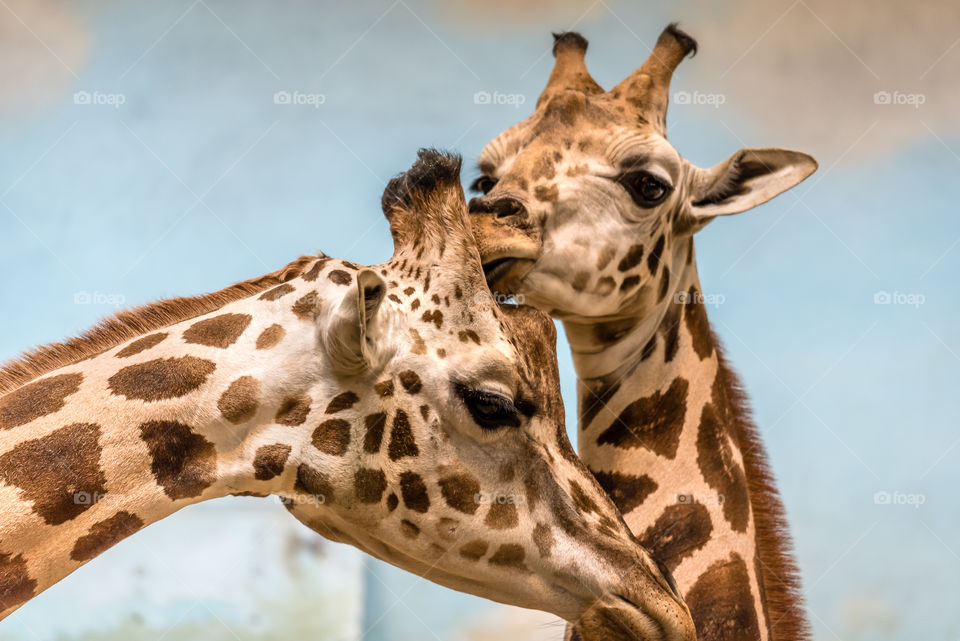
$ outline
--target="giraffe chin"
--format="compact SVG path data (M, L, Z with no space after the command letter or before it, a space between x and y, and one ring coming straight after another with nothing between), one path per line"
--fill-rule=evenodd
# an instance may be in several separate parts
M676 608L665 616L659 617L647 613L643 607L624 597L617 595L611 595L600 600L588 610L573 627L568 628L568 641L696 641L694 626L689 611L678 603Z

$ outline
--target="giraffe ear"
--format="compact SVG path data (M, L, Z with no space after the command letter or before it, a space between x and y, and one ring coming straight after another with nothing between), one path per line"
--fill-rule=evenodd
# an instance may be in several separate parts
M347 375L359 373L368 367L375 366L379 359L379 308L386 294L387 287L385 281L375 272L369 269L363 269L357 273L355 289L345 295L322 337L326 353L333 368L339 373Z
M803 181L817 169L817 162L810 156L801 152L771 148L759 149L742 149L723 162L710 169L697 169L690 200L684 220L695 231L703 227L715 217L740 213L762 204Z

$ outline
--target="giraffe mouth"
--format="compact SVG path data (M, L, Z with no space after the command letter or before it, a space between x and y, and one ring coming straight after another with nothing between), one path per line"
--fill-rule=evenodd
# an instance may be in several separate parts
M520 284L535 262L533 259L520 257L502 256L485 261L482 266L487 285L493 292L511 295L518 293Z
M483 264L483 270L487 283L492 286L499 279L503 276L516 264L519 259L510 257L506 257L493 260Z

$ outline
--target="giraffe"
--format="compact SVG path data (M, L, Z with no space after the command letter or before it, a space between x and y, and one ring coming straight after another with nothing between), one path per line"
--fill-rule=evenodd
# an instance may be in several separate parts
M534 309L474 304L489 299L459 182L460 158L422 150L414 167L389 183L382 200L396 247L391 260L370 268L322 256L299 258L281 270L205 296L164 301L122 313L76 339L35 350L0 370L0 613L1 617L127 536L185 506L226 495L278 495L294 517L321 534L454 589L580 621L591 639L694 639L690 617L669 576L633 539L618 512L578 459L565 435L551 320Z
M693 234L715 218L748 210L793 187L815 171L817 163L807 154L779 149L744 149L709 170L688 163L666 139L665 122L671 75L682 59L696 51L696 41L672 24L663 31L647 61L607 93L592 79L585 64L587 40L573 31L554 35L555 66L531 116L500 134L482 150L474 190L484 194L470 201L471 220L490 289L517 296L563 321L578 379L579 451L585 463L624 514L632 531L673 573L692 613L699 639L806 639L809 635L784 511L740 384L708 322L695 257Z

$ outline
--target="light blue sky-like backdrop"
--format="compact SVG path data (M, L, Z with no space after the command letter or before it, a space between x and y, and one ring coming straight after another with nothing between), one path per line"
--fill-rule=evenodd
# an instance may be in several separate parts
M785 146L814 153L822 167L807 183L755 211L713 223L699 236L698 251L704 289L719 303L708 312L747 386L789 514L817 640L960 638L960 618L950 606L960 598L960 430L958 425L960 217L955 193L960 166L956 80L960 59L960 22L954 9L930 0L908 5L814 1L657 3L613 0L450 2L408 0L361 2L178 0L163 2L1 0L0 22L0 358L81 331L118 306L204 292L275 269L300 254L318 250L367 265L388 259L392 245L378 202L387 179L410 165L419 146L450 148L464 154L466 184L486 141L529 113L552 65L550 31L575 27L591 40L588 63L598 82L609 88L643 61L662 26L675 19L700 40L701 52L678 70L672 90L686 94L669 108L670 140L694 164L711 166L743 146ZM563 629L548 616L515 610L437 588L316 537L271 500L232 499L189 508L117 546L1 623L3 639L257 640L278 639L556 639ZM574 376L562 337L559 347L569 426L575 426ZM289 92L295 105L275 103L275 92ZM483 105L476 92L508 96Z

